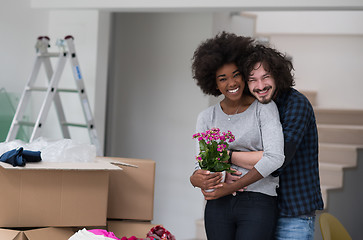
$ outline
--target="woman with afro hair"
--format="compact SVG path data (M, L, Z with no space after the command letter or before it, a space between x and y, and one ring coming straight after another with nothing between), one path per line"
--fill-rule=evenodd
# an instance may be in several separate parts
M228 240L249 239L260 240L273 239L277 215L277 195L276 191L279 181L279 177L274 177L270 174L282 166L284 159L282 129L277 108L273 101L263 104L256 100L249 92L245 82L246 76L243 66L246 58L253 50L254 42L251 38L239 36L231 33L223 32L201 43L195 51L192 60L192 71L193 77L204 94L216 96L223 94L223 98L219 103L204 110L198 116L196 126L196 132L203 132L212 128L218 128L224 132L231 131L236 140L229 145L230 162L235 170L235 174L243 176L234 181L228 180L228 174L225 182L221 182L221 173L210 173L209 171L200 169L196 161L196 168L190 179L193 186L201 188L207 200L204 215L206 233L209 240L220 239ZM204 192L208 189L214 189L214 192ZM220 197L209 198L211 195ZM242 187L248 185L247 189Z

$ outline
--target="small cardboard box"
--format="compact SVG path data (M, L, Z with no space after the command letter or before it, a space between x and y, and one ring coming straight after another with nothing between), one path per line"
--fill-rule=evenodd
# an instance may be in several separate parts
M0 239L3 240L50 240L48 239L55 240L65 240L70 238L74 233L75 232L71 229L67 228L56 228L50 227L52 228L45 228L23 231L7 229L0 229Z
M24 167L15 167L6 163L0 162L0 227L46 227L50 226L54 227L65 226L99 226L106 225L107 215L107 206L109 175L110 170L120 170L120 168L111 164L103 162L81 163L51 163L47 162L33 163L29 163Z
M154 227L158 225L154 224L150 224L152 223L149 221L124 220L123 220L108 220L107 223L107 231L112 232L119 238L125 237L129 238L133 236L137 237L138 238L146 238L147 233Z
M155 161L143 159L120 158L112 157L99 157L98 159L112 163L117 165L121 165L123 171L115 171L110 173L109 193L108 204L108 210L107 217L110 219L126 219L152 221L153 217L154 193L155 171Z

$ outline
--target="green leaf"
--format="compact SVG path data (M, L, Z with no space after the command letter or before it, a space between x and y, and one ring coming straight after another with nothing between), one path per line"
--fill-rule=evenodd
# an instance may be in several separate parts
M227 154L223 156L221 160L224 162L228 162L229 158L230 158L229 155L227 155Z
M202 151L206 151L208 149L207 146L207 145L204 140L202 140L199 142L200 150Z

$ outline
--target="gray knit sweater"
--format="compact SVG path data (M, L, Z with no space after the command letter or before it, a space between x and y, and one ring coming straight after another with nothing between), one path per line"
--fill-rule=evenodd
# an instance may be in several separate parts
M258 192L273 196L277 196L276 189L278 186L278 177L272 177L270 174L281 166L284 160L284 147L283 134L278 111L275 103L271 102L267 104L262 104L255 100L244 112L230 116L224 113L219 103L204 110L198 116L196 127L196 132L203 132L214 127L218 127L222 131L226 132L230 130L236 139L229 145L229 149L241 151L264 151L263 156L255 166L256 169L264 178L248 186L246 191ZM242 175L246 174L248 170L234 165L233 167L242 172ZM199 154L199 147L197 143L197 152Z

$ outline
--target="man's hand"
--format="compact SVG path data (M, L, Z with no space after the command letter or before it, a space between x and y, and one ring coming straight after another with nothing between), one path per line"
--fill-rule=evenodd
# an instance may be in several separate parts
M235 171L231 173L227 172L226 173L226 177L225 182L228 183L232 183L236 181L241 178L242 173L233 168L231 168L231 170Z
M210 171L199 169L200 170L196 170L190 178L190 180L191 184L195 187L198 187L202 189L214 189L218 188L222 186L222 184L220 183L222 179L222 174L220 173L210 173Z
M233 171L235 172L229 173L227 171L226 178L225 182L230 184L231 183L232 183L238 180L242 177L242 173L241 172L236 170L236 169L231 168L231 170L235 170ZM247 187L244 187L244 188L237 190L241 192L247 189ZM234 195L236 195L235 191L233 194Z

